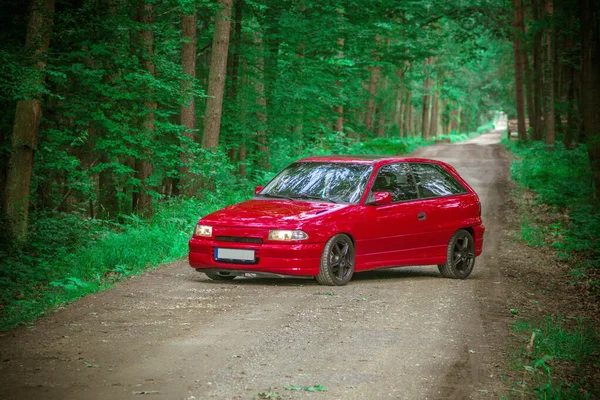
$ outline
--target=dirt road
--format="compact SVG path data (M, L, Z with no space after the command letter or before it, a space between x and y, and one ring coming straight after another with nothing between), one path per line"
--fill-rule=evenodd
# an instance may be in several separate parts
M416 155L444 160L453 164L481 196L486 233L484 250L471 277L464 281L442 279L435 267L401 268L358 274L349 285L338 288L323 287L308 279L268 279L246 278L219 284L190 269L183 260L117 284L115 289L88 297L28 327L0 334L0 399L132 399L144 396L154 399L246 399L259 398L308 399L393 399L494 398L498 381L496 360L507 328L503 299L507 289L498 267L499 239L502 234L508 172L508 154L499 146L500 132L492 132L464 144L441 144L418 150ZM295 387L321 385L326 391L287 390Z

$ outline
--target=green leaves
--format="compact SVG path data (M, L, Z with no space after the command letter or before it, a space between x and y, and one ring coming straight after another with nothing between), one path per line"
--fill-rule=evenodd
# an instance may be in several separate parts
M313 386L307 386L303 389L305 389L305 391L314 392L326 391L327 389L321 385L315 385Z

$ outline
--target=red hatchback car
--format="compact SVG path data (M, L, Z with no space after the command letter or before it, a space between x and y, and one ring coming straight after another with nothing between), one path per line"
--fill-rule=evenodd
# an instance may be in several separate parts
M426 159L374 156L325 156L305 158L293 163L283 170L264 187L258 187L252 200L230 206L200 219L189 242L189 261L191 266L212 279L227 280L246 273L270 273L287 275L314 276L319 283L327 285L343 285L349 282L355 272L391 267L415 265L437 265L441 274L446 277L463 279L469 276L474 266L475 258L482 253L484 229L479 198L452 166L440 161Z

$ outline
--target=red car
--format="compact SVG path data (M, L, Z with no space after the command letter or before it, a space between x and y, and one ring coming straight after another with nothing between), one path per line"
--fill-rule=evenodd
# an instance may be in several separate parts
M323 156L302 159L289 165L265 186L256 188L254 199L227 207L200 219L189 242L189 261L191 266L212 279L227 280L249 272L307 276L314 276L321 285L343 285L349 282L355 272L408 265L436 265L444 277L463 279L468 277L473 269L476 256L482 253L484 228L481 218L481 209L478 196L450 165L440 161L425 159L376 156Z

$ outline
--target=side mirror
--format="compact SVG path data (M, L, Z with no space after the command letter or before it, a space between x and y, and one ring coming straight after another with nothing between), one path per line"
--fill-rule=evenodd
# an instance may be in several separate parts
M256 186L255 189L254 193L257 194L265 187L263 186Z
M390 193L388 192L374 192L374 203L377 205L384 204L388 204L392 203L392 197Z

